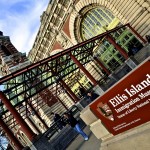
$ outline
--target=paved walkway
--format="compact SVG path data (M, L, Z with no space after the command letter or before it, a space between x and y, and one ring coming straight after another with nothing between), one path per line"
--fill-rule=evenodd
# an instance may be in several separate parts
M83 137L80 135L77 136L74 140L68 147L68 148L65 149L68 150L100 150L100 147L101 141L96 138L94 134L92 134L92 133L89 128L90 127L86 127L84 130L87 135L89 135L89 139L88 141L84 141Z

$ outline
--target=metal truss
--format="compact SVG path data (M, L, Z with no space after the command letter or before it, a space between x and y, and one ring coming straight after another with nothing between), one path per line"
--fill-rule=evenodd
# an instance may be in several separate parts
M33 103L33 102L32 98L38 94L42 91L48 89L54 89L60 91L61 86L57 86L60 80L65 78L76 70L78 69L78 67L73 61L71 58L72 54L83 66L92 60L93 52L93 50L106 35L111 34L122 28L124 28L130 24L128 24L108 31L104 33L79 44L74 46L54 55L40 61L36 63L30 65L24 68L4 77L0 79L0 85L3 85L4 88L3 91L7 97L14 107L22 107L23 103L25 103L25 105L29 105L26 103ZM1 102L0 106L2 115L6 113L8 111L6 107ZM34 105L39 105L41 106L45 104L43 103L36 101L38 103ZM55 94L58 95L57 91Z

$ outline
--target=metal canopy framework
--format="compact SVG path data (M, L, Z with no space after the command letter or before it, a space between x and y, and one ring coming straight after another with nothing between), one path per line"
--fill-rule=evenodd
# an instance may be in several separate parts
M30 65L24 68L4 77L0 79L0 85L3 85L4 87L3 93L5 94L14 107L21 106L22 106L23 102L25 103L26 102L30 103L32 101L32 97L35 96L42 91L49 87L55 87L57 90L57 86L60 80L67 77L67 76L73 72L78 69L78 66L73 62L72 57L73 56L83 65L91 61L93 54L93 50L100 42L103 39L108 35L113 33L122 28L129 27L132 31L132 29L129 24L125 25L121 26L106 32L93 38L65 50L38 62ZM2 102L0 105L1 109L1 113L2 115L6 113L8 111L3 104Z
M85 45L85 46L77 48L74 50L65 53L60 56L55 55L50 57L42 62L34 64L15 73L5 77L1 79L0 84L5 86L3 91L8 97L8 98L14 106L19 106L22 102L26 101L41 91L45 89L54 84L57 84L60 79L62 79L74 71L79 68L75 64L71 59L71 55L75 55L78 59L83 65L90 61L90 57L92 54L92 50L94 47L94 43L89 43Z

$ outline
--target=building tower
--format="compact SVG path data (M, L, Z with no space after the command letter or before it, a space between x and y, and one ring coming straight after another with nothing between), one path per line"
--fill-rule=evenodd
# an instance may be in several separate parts
M0 75L3 76L7 75L13 72L26 66L30 64L30 62L27 58L25 53L22 53L18 52L18 51L12 44L8 36L3 36L3 32L0 31L0 59L1 63L0 70Z

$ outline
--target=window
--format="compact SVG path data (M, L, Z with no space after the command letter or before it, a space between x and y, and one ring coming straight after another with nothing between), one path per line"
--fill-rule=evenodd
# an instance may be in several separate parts
M86 40L95 36L103 33L121 24L117 18L107 9L102 7L95 7L87 12L82 19L80 27L81 40ZM106 40L102 39L100 42L100 43L94 50L94 55L99 57L110 70L114 70L124 62L125 60L124 58L113 45ZM133 35L128 28L124 27L111 34L115 40L117 44L118 44L126 51L128 51L128 47L129 43L133 44L133 43L139 47L143 47L136 41L138 41Z
M112 59L111 59L107 65L110 66L108 67L112 69L110 70L115 70L119 65L120 67L120 65L116 59L114 58Z
M91 10L86 14L84 16L86 17L82 20L81 27L81 36L83 40L85 40L93 37L106 31L106 26L107 26L112 22L114 17L110 16L111 12L109 14L108 11L109 13L108 9L107 11L103 8L100 7L100 8L97 7Z
M62 18L64 16L65 12L62 8L59 14L60 17Z
M11 55L10 51L3 45L1 45L1 48L2 50L5 54L7 56Z

